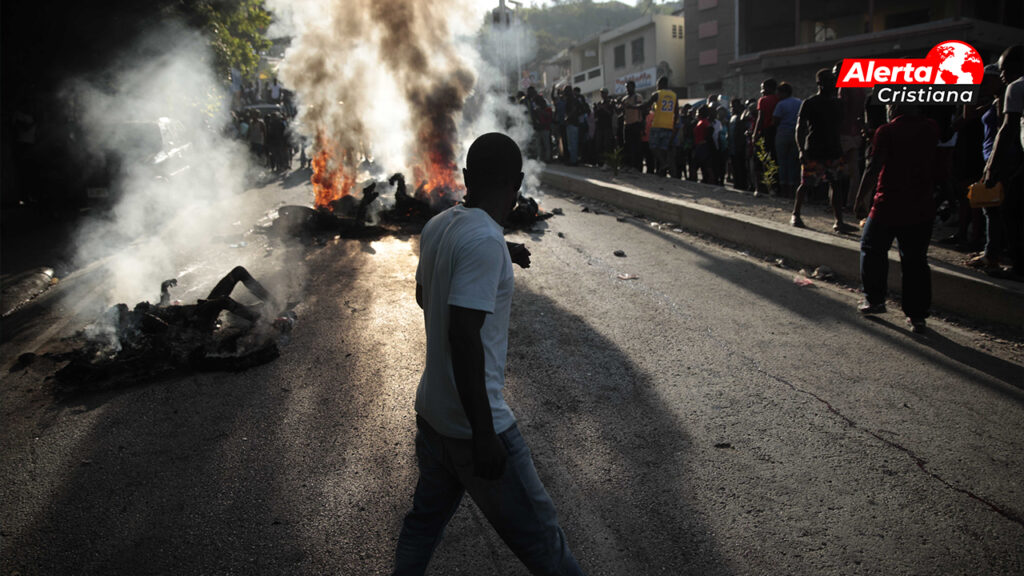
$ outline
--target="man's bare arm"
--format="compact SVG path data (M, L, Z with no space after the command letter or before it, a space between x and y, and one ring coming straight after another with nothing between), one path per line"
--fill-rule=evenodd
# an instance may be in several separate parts
M871 206L867 201L868 197L873 194L877 184L878 178L885 160L884 155L884 150L877 150L868 158L866 168L861 180L854 205L856 218L861 219L866 218L868 214L867 207Z
M449 340L451 346L453 372L459 397L473 432L472 446L475 475L487 479L497 479L503 472L507 455L494 430L490 404L487 394L484 370L485 365L483 345L480 334L487 312L451 305L449 309L450 313Z
M1004 112L1003 121L996 134L991 154L984 173L984 180L987 186L994 186L996 181L1004 181L1009 179L1017 167L1010 164L1014 161L1012 151L1019 137L1021 114L1012 112Z

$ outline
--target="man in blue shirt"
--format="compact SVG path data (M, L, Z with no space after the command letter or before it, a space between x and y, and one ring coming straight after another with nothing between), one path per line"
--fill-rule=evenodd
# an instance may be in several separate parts
M773 111L776 127L776 139L774 144L778 161L780 190L782 196L791 197L794 193L799 182L800 172L800 162L796 138L796 129L798 116L802 101L794 96L792 86L786 82L781 82L777 88L779 100Z

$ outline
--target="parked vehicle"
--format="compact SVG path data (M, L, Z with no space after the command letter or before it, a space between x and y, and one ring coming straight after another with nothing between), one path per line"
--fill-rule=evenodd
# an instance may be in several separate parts
M189 156L193 147L181 122L168 118L160 118L156 121L116 123L102 139L104 143L102 153L91 157L91 165L85 171L84 202L87 207L112 203L126 193L125 187L146 180L161 181L176 178L189 169Z

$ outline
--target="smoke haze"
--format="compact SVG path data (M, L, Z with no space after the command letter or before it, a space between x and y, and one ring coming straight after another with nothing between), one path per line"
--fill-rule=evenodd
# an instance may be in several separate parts
M172 293L184 302L203 297L216 281L235 266L251 264L241 260L243 251L230 248L239 245L257 217L243 196L249 168L248 154L242 144L221 134L221 128L227 123L230 98L212 72L206 39L180 26L170 24L151 33L122 60L110 66L103 78L69 82L65 89L66 101L78 111L84 141L75 144L88 157L86 164L100 172L107 157L122 158L110 191L119 195L109 212L86 220L76 239L77 261L83 264L101 259L112 275L106 296L108 302L157 301L161 281L178 277L180 288ZM184 159L170 168L174 176L154 177L152 154L160 149L160 128L163 127L164 150L180 148ZM280 286L277 291L290 292L294 287ZM279 250L270 260L283 256Z
M483 21L471 2L398 0L268 0L276 20L271 33L291 36L291 43L277 72L281 83L296 94L300 112L293 129L316 142L317 131L338 153L332 161L360 180L371 174L355 172L364 158L373 159L374 175L403 171L414 188L416 179L440 170L459 181L469 143L484 132L501 131L513 136L525 153L533 132L521 107L508 101L509 66L516 53L507 32L479 32ZM92 151L97 166L107 152L123 151L115 128L126 122L180 121L190 147L187 171L172 178L156 180L146 170L125 169L121 186L126 192L106 219L92 221L78 236L78 253L84 263L104 256L114 278L108 294L108 302L156 301L161 280L180 278L174 297L189 302L202 297L219 278L236 265L253 266L242 259L248 251L231 249L249 237L244 235L261 215L246 190L252 169L243 144L220 133L227 121L230 98L222 80L214 76L205 37L172 24L151 33L99 81L75 81L67 85L67 101L77 108L84 127L82 149ZM303 278L294 268L302 259L287 259L286 249L260 254L258 269L279 271L281 278ZM536 196L540 164L526 160L526 193ZM277 282L251 269L274 293L294 293L302 288ZM531 56L532 42L524 33L513 44L524 52L514 60L524 62ZM201 247L202 260L188 259Z
M350 155L334 157L334 163L347 163L345 171L355 171L363 153L385 172L404 171L412 180L431 179L435 171L451 173L460 181L465 152L473 139L486 131L508 132L524 149L532 131L519 108L508 103L499 59L510 53L500 41L480 42L476 36L482 22L481 14L473 12L473 3L450 0L419 2L412 0L363 0L295 1L273 0L268 4L277 17L277 32L293 36L278 73L282 82L295 90L301 104L300 129L313 138L322 130L326 139ZM479 46L493 55L482 55Z

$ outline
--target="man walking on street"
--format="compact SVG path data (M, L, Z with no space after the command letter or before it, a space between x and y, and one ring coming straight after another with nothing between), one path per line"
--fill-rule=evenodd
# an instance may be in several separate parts
M940 131L934 121L922 116L918 107L903 105L892 109L893 120L877 129L873 137L872 152L856 200L857 218L868 216L862 233L860 267L865 299L857 307L862 314L885 313L885 299L887 290L888 252L894 239L898 240L903 282L902 293L902 308L915 333L925 332L925 322L931 303L931 282L927 254L935 211L933 194L936 150ZM875 189L873 204L866 198ZM869 215L865 209L868 205L872 206Z
M427 341L426 364L416 395L417 425L416 452L420 473L411 510L405 518L396 550L395 575L423 574L446 526L466 491L509 547L533 574L582 575L559 524L555 508L536 472L530 452L502 395L511 303L514 286L512 263L500 224L513 210L523 178L521 152L513 140L500 133L480 136L469 148L464 176L467 193L465 204L455 206L432 218L422 230L420 262L416 274L416 298L424 313Z

